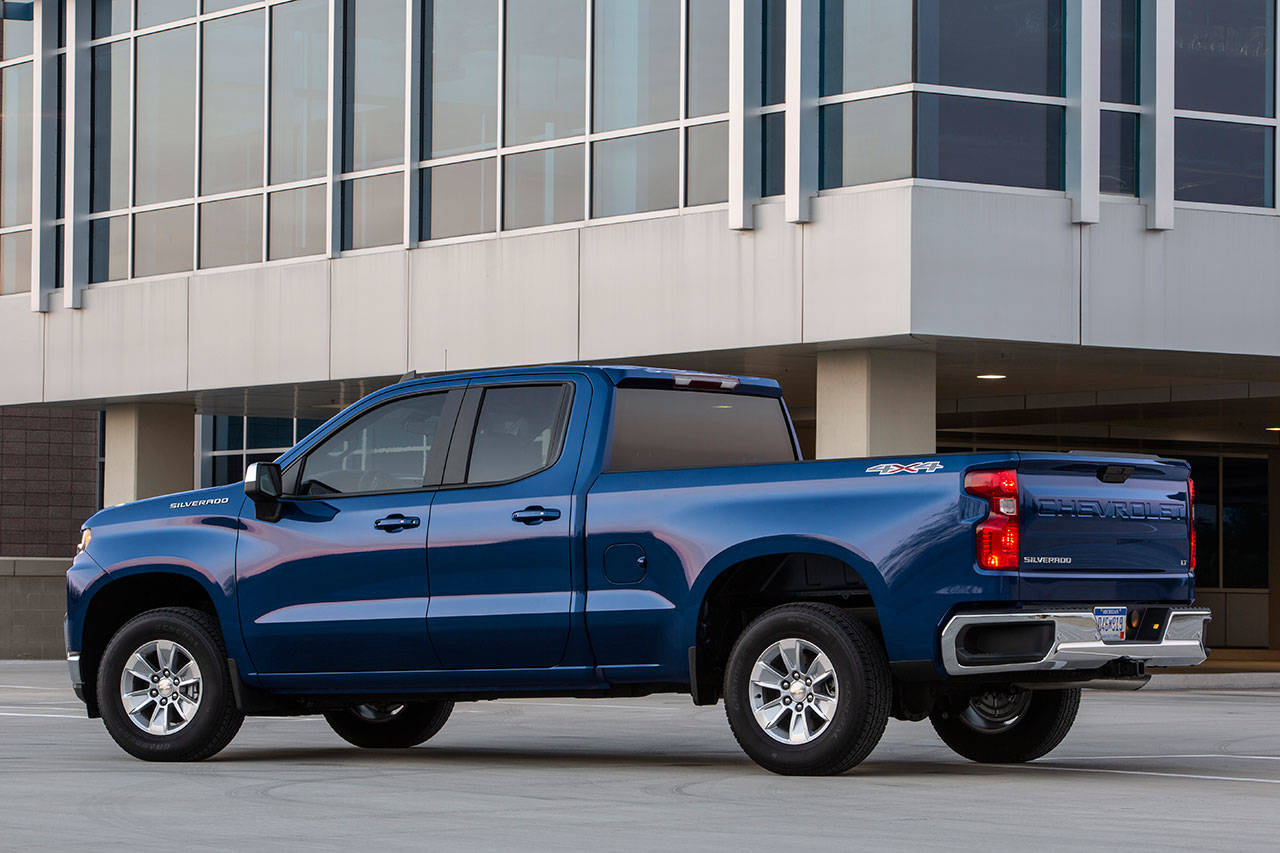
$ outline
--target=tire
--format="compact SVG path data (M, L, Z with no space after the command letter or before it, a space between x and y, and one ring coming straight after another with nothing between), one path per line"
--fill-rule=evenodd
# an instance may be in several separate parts
M1048 690L1018 691L992 692L961 697L954 701L941 704L930 713L931 723L941 739L957 754L979 763L1023 763L1042 757L1058 746L1068 733L1077 716L1081 695L1080 688ZM993 701L998 712L992 714Z
M142 613L122 626L108 643L100 663L96 687L99 709L108 733L128 754L147 761L199 761L213 756L230 743L243 723L243 714L236 708L225 648L217 621L207 613L189 608L163 608ZM165 653L175 679L168 678ZM126 701L134 705L135 713L131 715ZM148 687L147 673L155 676ZM127 699L126 692L137 698Z
M865 626L836 607L805 603L780 606L761 615L744 630L732 648L726 669L723 695L729 724L742 750L761 767L781 775L832 775L842 773L867 758L881 738L887 722L892 694L887 658L878 638ZM785 690L775 679L783 662L788 662L808 680L803 688L788 677Z
M324 713L325 718L336 734L353 745L364 748L410 748L425 742L439 732L451 714L455 703L448 701L430 701L410 704L371 703Z

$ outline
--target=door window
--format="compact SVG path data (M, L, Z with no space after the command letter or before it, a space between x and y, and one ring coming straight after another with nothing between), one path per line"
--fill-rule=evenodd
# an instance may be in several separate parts
M467 477L468 484L502 482L518 479L548 467L557 458L562 440L563 413L565 409L566 388L563 384L490 388L485 391L476 425Z
M305 496L401 491L422 489L446 401L445 392L400 399L379 407L358 417L325 439L306 457L299 481L298 494Z

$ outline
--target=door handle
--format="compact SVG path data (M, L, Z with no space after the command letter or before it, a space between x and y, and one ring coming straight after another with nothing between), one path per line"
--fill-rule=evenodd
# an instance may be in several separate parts
M532 526L547 521L552 521L560 518L561 512L557 509L532 506L512 513L512 521Z
M401 530L417 528L421 523L420 518L395 513L387 517L376 520L374 523L375 528L384 532L397 532Z

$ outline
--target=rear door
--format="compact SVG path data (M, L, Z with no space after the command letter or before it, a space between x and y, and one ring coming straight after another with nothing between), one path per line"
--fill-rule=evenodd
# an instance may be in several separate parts
M444 667L466 669L551 667L563 660L570 632L573 600L573 490L583 439L591 386L579 376L556 381L475 383L467 392L446 467L444 483L433 504L428 542L428 570L432 590L426 620L431 642Z
M1021 499L1021 584L1023 600L1051 601L1138 600L1188 600L1191 592L1189 465L1175 460L1057 455L1038 457L1024 454L1017 468Z

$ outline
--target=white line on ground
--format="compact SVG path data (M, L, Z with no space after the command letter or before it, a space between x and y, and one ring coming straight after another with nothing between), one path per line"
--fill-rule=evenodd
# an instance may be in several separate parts
M33 710L52 711L75 711L79 709L72 707L68 707L39 705L34 704L30 705L0 705L0 710L14 710L29 711Z
M16 685L0 684L0 689L15 689L24 690L47 691L66 691L70 689L69 687L52 687L32 686Z
M88 717L84 715L58 714L39 714L27 713L5 712L0 712L0 716L7 717L37 717L54 718L77 719L83 719L87 721Z
M1059 761L1129 760L1140 759L1184 759L1205 758L1238 759L1273 761L1280 761L1280 756L1268 756L1225 754L1166 754L1162 755L1115 755L1093 756L1054 756L1047 760Z
M1078 767L1064 767L1045 764L1032 763L1020 765L1000 765L1008 767L1068 772L1091 773L1173 778L1204 781L1244 782L1249 783L1280 784L1280 779L1267 779L1252 777L1238 777L1164 772Z

